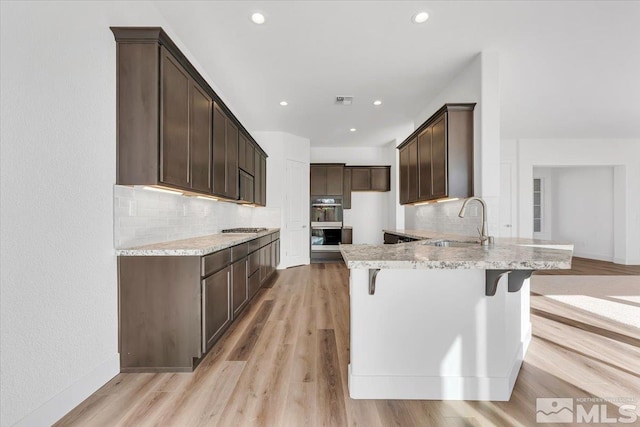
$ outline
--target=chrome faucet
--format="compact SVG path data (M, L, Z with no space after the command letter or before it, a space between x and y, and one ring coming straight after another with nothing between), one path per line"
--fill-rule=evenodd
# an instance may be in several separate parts
M458 215L460 218L464 218L465 211L468 203L475 200L479 202L482 206L482 230L478 229L480 236L480 245L487 246L494 243L494 237L488 235L488 228L486 210L486 202L482 199L478 197L471 197L466 199L465 199L463 204L460 210Z

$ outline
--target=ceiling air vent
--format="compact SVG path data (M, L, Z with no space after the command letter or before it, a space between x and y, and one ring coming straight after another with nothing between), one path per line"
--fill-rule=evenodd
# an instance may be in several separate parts
M337 105L341 105L348 106L352 104L353 100L353 96L337 96L336 98L336 102L335 102Z

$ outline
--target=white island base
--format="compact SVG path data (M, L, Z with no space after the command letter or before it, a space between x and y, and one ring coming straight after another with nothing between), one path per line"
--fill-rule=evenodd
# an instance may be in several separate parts
M485 296L485 270L471 269L381 269L377 275L374 295L369 294L369 268L351 268L350 273L350 345L349 392L352 399L400 399L508 401L531 338L529 279L525 279L523 286L518 292L507 292L507 277L501 278L495 296Z

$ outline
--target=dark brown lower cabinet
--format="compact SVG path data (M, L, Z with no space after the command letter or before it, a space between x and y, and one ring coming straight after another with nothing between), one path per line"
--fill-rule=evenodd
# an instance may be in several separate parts
M257 293L260 288L261 284L260 279L260 273L261 272L257 271L251 275L249 279L248 285L249 289L249 298L252 298Z
M353 231L352 228L348 227L344 227L343 229L342 227L341 238L341 243L344 244L352 244L353 240L352 235Z
M226 249L203 256L118 256L119 329L120 372L191 372L206 353L224 333L260 288L268 282L279 262L279 231Z
M246 257L233 263L232 274L233 290L232 295L233 315L234 319L244 307L249 298L248 289L248 258Z
M202 309L203 317L202 321L203 335L203 352L207 352L231 322L232 318L230 303L230 280L231 270L229 266L210 276L202 281Z

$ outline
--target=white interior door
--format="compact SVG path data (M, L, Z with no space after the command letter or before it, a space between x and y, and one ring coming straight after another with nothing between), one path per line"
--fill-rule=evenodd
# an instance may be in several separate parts
M286 159L285 186L284 232L288 236L285 240L287 243L284 249L284 259L286 259L286 267L309 264L310 260L309 219L309 167L306 163L290 159Z
M512 221L513 217L512 207L513 197L513 188L511 163L506 163L501 163L500 178L500 201L499 224L499 237L513 237L513 225Z

